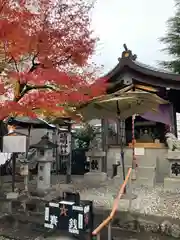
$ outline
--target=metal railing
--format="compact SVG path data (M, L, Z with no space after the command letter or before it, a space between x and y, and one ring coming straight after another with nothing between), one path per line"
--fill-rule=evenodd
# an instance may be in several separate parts
M94 239L100 240L101 229L102 230L106 227L108 227L108 240L110 240L112 239L111 232L111 223L113 219L118 208L119 201L122 197L124 193L125 188L129 180L129 188L130 192L129 203L129 209L131 206L132 197L131 194L132 190L131 187L131 178L132 168L130 168L123 183L120 188L117 196L115 200L114 201L111 213L110 214L93 232L92 233L93 240Z

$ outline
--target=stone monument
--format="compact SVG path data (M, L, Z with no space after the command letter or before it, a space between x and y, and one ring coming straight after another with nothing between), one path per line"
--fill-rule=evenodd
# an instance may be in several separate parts
M103 172L102 171L102 165L103 157L107 156L106 155L106 151L105 153L102 149L102 141L100 135L99 137L95 137L90 143L89 151L87 153L86 151L86 156L89 160L90 164L90 168L89 172L84 175L84 180L89 183L94 184L95 184L98 182L103 182L107 180L107 173Z
M50 189L51 185L51 165L54 160L53 155L53 149L57 147L57 145L49 141L49 139L47 135L46 135L42 137L39 143L33 145L32 147L37 149L38 172L37 181L37 190L40 191L44 191Z
M168 133L164 136L166 137L166 141L168 146L168 150L167 159L169 162L169 176L165 178L164 179L164 190L173 192L180 191L180 142L172 133Z

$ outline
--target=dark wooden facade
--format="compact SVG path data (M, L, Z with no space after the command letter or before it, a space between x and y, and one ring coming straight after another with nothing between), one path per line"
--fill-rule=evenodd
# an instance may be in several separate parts
M133 52L127 49L126 45L124 45L125 49L122 53L122 57L118 59L118 64L108 73L104 76L108 78L108 86L107 93L112 93L123 88L129 86L127 85L140 86L147 87L151 93L151 88L156 90L156 94L163 98L168 100L172 105L173 132L176 134L177 130L176 117L176 112L180 112L180 106L179 102L180 98L180 75L163 70L158 69L141 63L137 61L137 56L131 53ZM113 144L119 144L120 140L118 136L118 130L115 134L111 134L111 129L108 130L107 126L103 126L106 131L106 145ZM126 119L126 125L131 124L131 119ZM159 124L159 130L161 127Z

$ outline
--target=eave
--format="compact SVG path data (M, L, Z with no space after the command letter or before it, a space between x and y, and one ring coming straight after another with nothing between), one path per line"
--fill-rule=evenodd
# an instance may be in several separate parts
M116 86L122 83L123 77L127 74L131 77L133 81L135 81L149 85L168 88L175 89L179 89L180 91L180 75L170 72L163 70L158 69L138 62L130 50L123 52L118 64L116 65L114 69L113 69L104 76L108 79L108 83L111 85L111 89L113 85Z

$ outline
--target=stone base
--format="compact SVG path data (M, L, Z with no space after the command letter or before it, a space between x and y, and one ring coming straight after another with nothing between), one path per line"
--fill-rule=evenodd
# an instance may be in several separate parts
M167 191L175 192L180 191L180 179L176 178L168 178L168 177L164 179L164 190Z
M137 183L136 181L137 186L143 186L152 187L152 189L155 185L155 178L151 177L150 179L148 178L144 178L141 177L137 178Z
M136 178L135 182L136 186L140 186L142 185L150 187L154 187L156 182L156 168L152 166L153 167L138 167L136 173ZM119 166L118 169L118 175L114 179L115 183L118 181L120 185L121 184L123 183L122 172L122 166ZM125 166L125 174L127 174L128 170L131 166ZM118 177L119 175L119 181L118 178Z
M180 151L178 150L173 151L169 150L168 149L167 159L172 160L180 160Z
M122 175L118 175L113 178L114 185L118 187L118 186L122 185L124 181ZM126 187L127 185L127 189L129 184L127 183Z
M37 188L31 191L30 192L32 196L43 197L50 193L52 191L52 187L48 187L50 188L44 189Z
M100 182L103 182L107 180L107 174L103 172L89 172L85 174L84 175L84 181L90 184L96 184Z
M16 200L18 198L19 194L16 192L10 192L6 194L6 198L10 200Z
M136 187L136 182L134 181L132 181L130 186L129 182L130 183L129 181L126 186L125 191L120 201L122 202L124 201L128 201L129 206L129 208L131 204L130 201L136 199L137 197L136 195L132 193L133 188ZM120 176L116 176L113 178L114 182L114 186L117 187L117 192L114 196L115 199L116 197L121 185L122 185L123 181L121 177Z

